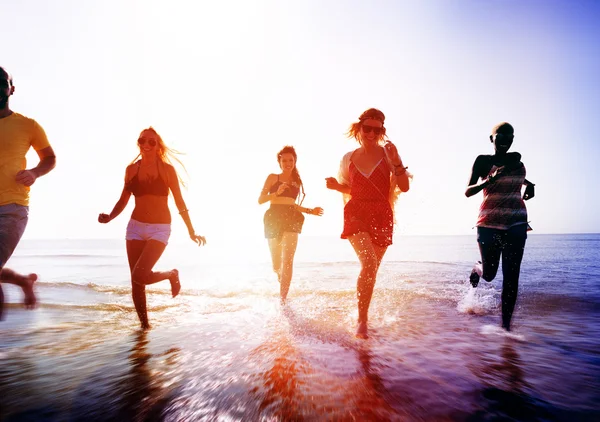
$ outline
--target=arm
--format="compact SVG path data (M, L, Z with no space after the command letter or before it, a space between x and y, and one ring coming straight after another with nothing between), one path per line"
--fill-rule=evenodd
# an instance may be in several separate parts
M393 175L392 179L394 184L403 192L408 192L410 185L408 175L406 172L407 167L405 167L395 145L391 141L387 141L384 146L384 152L389 163L392 167L392 171Z
M37 166L28 170L22 170L18 172L15 179L17 183L27 186L31 186L37 178L50 172L56 166L56 157L52 147L49 146L40 150L36 151L40 159L40 161Z
M169 187L173 195L176 206L188 230L189 235L192 240L199 245L203 245L207 242L204 237L196 234L192 224L188 209L182 196L177 174L173 166L167 164L167 171L168 175Z
M296 205L297 210L303 213L320 216L323 214L323 209L320 207L310 208L306 208L299 205Z
M473 165L469 181L469 184L465 192L466 197L470 197L478 193L486 187L493 183L500 174L498 171L494 176L483 179L483 168L484 164L485 156L479 155L476 159ZM484 180L478 182L480 178Z
M131 195L131 193L126 187L127 180L129 180L131 175L132 167L128 166L126 170L125 181L125 186L124 186L120 197L110 214L103 213L99 214L98 221L104 224L109 222L113 219L117 217L123 211L127 205Z
M335 177L329 177L325 179L326 181L326 186L328 189L335 190L341 193L346 194L350 194L351 192L351 187L345 184L340 184Z
M404 166L400 159L399 164L391 163L394 167L394 174L393 178L397 187L403 192L408 192L410 185L408 175L406 171L408 167Z
M128 203L129 199L132 193L125 188L124 188L119 199L110 213L111 214L105 214L103 213L99 215L98 221L101 223L107 223L118 216L125 208Z
M534 197L535 195L535 190L534 188L535 184L525 179L523 184L526 186L525 193L524 191L523 198L524 200L528 200Z
M351 195L351 190L349 172L349 167L352 155L353 155L354 151L352 151L345 154L342 158L340 162L338 173L338 178L330 177L326 178L326 186L328 189L335 190L345 195Z
M272 199L276 197L285 190L285 186L283 183L275 193L270 193L269 191L271 187L275 182L276 174L270 174L266 179L258 199L258 204L261 205L272 200Z

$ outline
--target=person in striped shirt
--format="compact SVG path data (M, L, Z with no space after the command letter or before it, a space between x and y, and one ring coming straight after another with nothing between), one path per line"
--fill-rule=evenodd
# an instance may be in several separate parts
M477 238L481 259L475 265L470 275L470 282L474 288L478 285L480 277L489 282L495 278L502 257L503 284L502 289L502 327L510 332L510 325L517 297L520 268L529 227L527 220L527 211L524 201L534 197L534 184L527 180L525 167L518 152L508 152L514 140L514 127L506 122L502 122L493 128L490 140L495 150L494 155L480 155L475 159L465 196L470 197L483 190L483 200L479 210L479 216L477 222ZM523 185L527 188L521 193Z

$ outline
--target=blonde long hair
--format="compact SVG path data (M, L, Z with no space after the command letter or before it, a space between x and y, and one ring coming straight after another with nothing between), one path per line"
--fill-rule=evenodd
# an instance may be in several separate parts
M176 155L183 155L183 153L176 150L167 146L164 142L162 138L154 128L151 125L150 127L143 129L138 137L138 142L144 132L151 132L155 134L158 141L157 146L158 148L157 153L158 157L162 163L171 164L175 169L174 162L182 168L187 175L187 170L181 160ZM180 184L184 187L186 187L186 183L177 170L175 170ZM132 160L130 164L135 163L142 155L140 151L136 157Z

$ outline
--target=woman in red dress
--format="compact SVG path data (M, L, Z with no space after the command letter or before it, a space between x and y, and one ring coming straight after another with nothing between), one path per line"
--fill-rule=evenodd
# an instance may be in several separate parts
M341 238L349 240L355 251L361 265L361 270L357 280L358 324L356 334L358 338L368 338L368 311L376 279L377 272L388 246L392 244L394 218L393 205L398 194L409 190L409 176L394 144L387 139L384 123L385 117L381 111L371 108L362 113L358 121L351 125L347 134L349 138L354 138L359 142L360 147L346 154L341 161L338 179L330 177L326 179L327 188L341 192L347 201L344 210L344 226Z

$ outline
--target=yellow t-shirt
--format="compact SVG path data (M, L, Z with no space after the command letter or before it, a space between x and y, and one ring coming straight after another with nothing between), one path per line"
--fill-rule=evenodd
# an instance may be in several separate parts
M43 128L34 120L14 112L10 115L0 119L0 206L14 203L26 206L29 204L29 192L30 188L18 183L15 181L16 175L20 170L26 169L26 155L31 146L37 151L50 146Z

